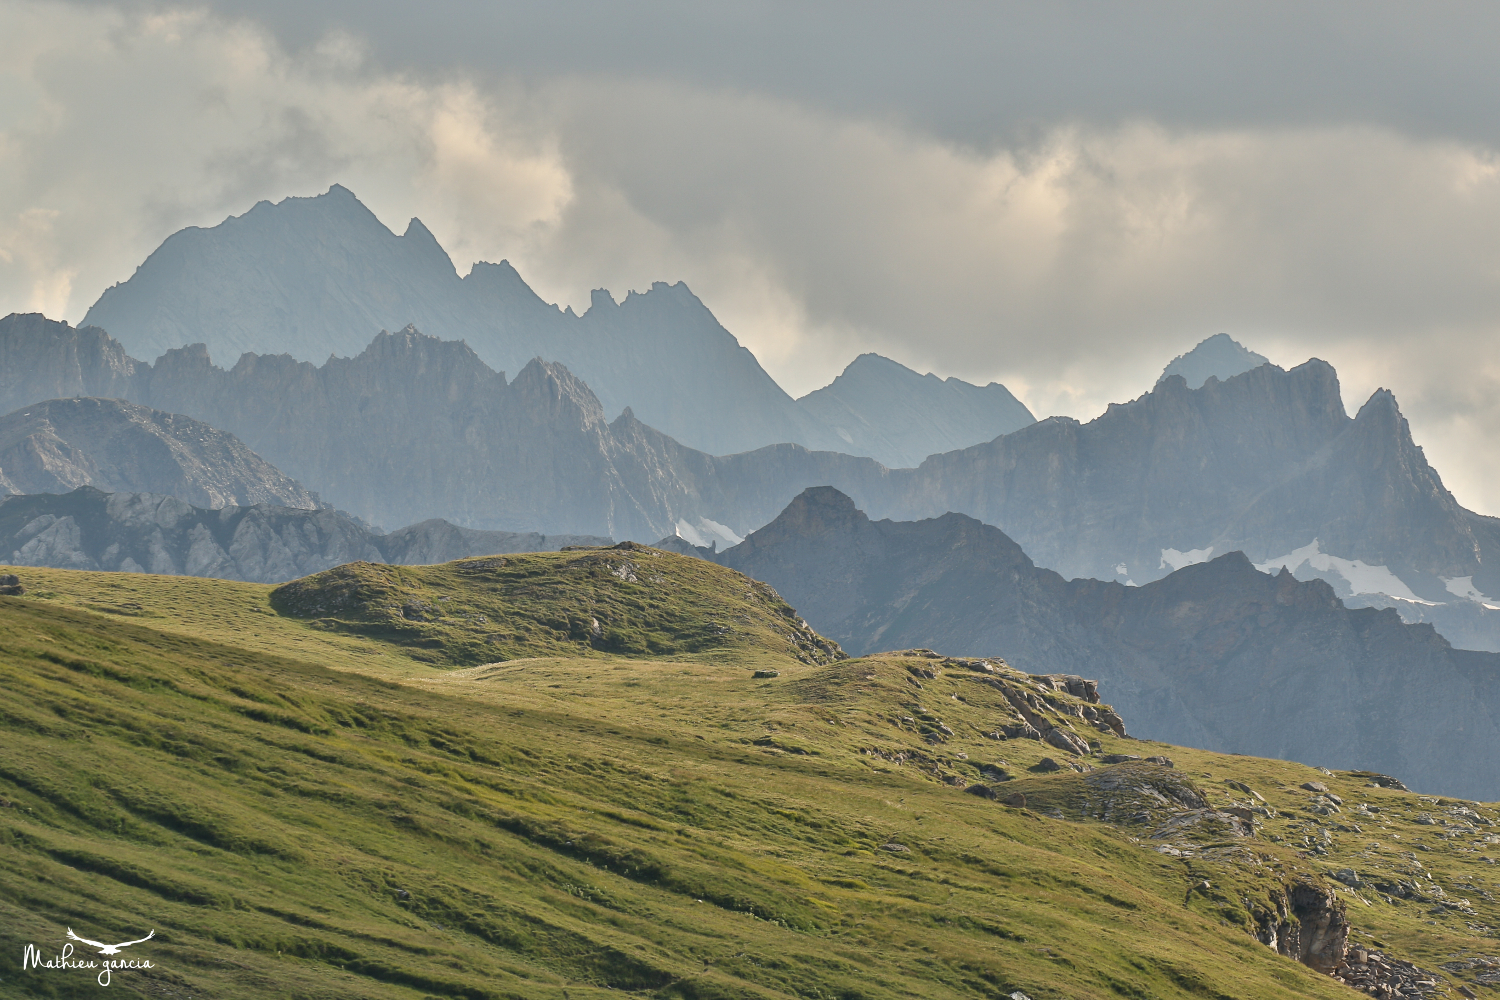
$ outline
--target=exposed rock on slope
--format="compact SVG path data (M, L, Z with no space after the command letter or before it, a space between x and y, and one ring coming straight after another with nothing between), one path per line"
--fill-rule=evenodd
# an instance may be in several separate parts
M0 418L0 493L62 493L86 485L108 492L148 492L168 494L204 507L265 504L305 508L322 506L317 496L261 458L232 435L180 414L163 412L116 399L74 398L39 401Z
M440 520L425 522L383 536L340 511L260 505L203 510L174 497L140 493L107 494L86 486L65 495L12 496L0 501L0 564L213 577L275 584L356 560L417 564L475 555L552 550L575 544L609 544L609 539L590 536L548 536L467 530Z
M1267 358L1244 347L1223 332L1203 340L1192 350L1177 357L1166 366L1158 383L1174 375L1181 376L1192 389L1200 388L1210 377L1222 381L1269 362Z
M881 648L929 647L954 656L1002 655L1022 671L1097 675L1138 733L1177 744L1397 774L1415 787L1478 798L1500 798L1500 777L1488 763L1500 749L1500 655L1455 649L1429 626L1404 624L1392 610L1346 609L1326 583L1260 572L1241 553L1232 553L1137 588L1088 579L1068 580L1037 566L1002 531L957 513L921 522L870 521L847 497L827 487L804 492L772 523L718 556L718 561L769 583L801 610L811 624L855 655Z
M1035 422L1031 412L1003 386L993 382L981 387L954 378L942 379L933 374L922 375L877 354L869 353L858 356L831 384L798 399L798 405L835 431L842 443L837 449L849 454L872 457L889 468L914 467L929 455L962 448L1007 434Z

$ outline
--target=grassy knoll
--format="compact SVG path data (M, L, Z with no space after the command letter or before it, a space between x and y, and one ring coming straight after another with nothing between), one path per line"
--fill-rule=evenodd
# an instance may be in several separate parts
M18 971L23 942L55 952L66 928L110 942L157 932L138 952L158 968L116 976L112 995L223 997L695 997L999 997L1018 990L1042 998L1351 996L1347 988L1267 949L1251 936L1257 915L1287 883L1352 867L1360 887L1341 890L1360 940L1433 968L1458 956L1496 953L1492 807L1474 810L1298 765L1144 744L1086 726L1077 699L1005 670L905 654L837 661L821 656L777 604L733 575L693 577L704 564L662 553L654 597L651 576L595 578L568 553L546 555L560 581L503 582L457 563L394 578L413 602L455 604L456 614L402 621L433 630L389 638L374 631L388 582L317 590L379 597L302 617L270 613L270 587L20 569L34 595L0 603L0 995L98 996L86 972ZM1087 780L1112 768L1029 739L990 738L1017 717L997 678L1106 753L1167 754L1177 766L1113 765L1188 782L1217 806L1263 808L1254 839L1204 829L1153 840L1149 803L1098 818L1104 807ZM464 663L475 614L518 625L543 619L545 600L497 596L494 588L549 586L681 645L616 653L562 628L506 651L531 655L462 669L434 670L428 658ZM694 649L669 613L652 619L651 603L714 609L731 630ZM976 784L1028 797L1023 809L963 790ZM1339 813L1299 785L1313 779L1344 798ZM1094 771L1037 772L1042 757L1073 761Z

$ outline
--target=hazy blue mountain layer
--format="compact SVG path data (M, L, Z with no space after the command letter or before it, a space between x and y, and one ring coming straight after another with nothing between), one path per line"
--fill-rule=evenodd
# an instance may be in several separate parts
M983 444L929 457L918 468L891 470L870 459L783 444L718 458L686 447L626 412L611 423L589 388L561 365L532 362L508 385L465 346L407 331L379 336L357 357L321 365L247 354L229 371L213 366L201 348L169 352L153 366L134 362L105 334L28 317L0 319L0 390L16 401L34 393L119 395L229 430L287 474L316 487L326 500L373 523L393 526L438 517L472 528L611 536L649 542L678 532L695 544L731 545L775 517L804 488L831 484L875 516L911 520L958 511L999 526L1037 561L1065 575L1144 583L1226 551L1242 551L1263 568L1285 566L1300 578L1322 577L1343 597L1387 595L1407 613L1440 605L1494 605L1500 590L1500 522L1461 509L1417 448L1391 394L1377 391L1353 419L1345 413L1332 367L1314 360L1287 372L1270 364L1191 391L1179 376L1087 423L1053 417ZM1500 649L1500 633L1487 640L1475 632L1465 642Z
M1293 759L1326 767L1367 768L1397 775L1422 790L1482 799L1500 798L1500 774L1489 763L1500 751L1500 654L1456 650L1429 626L1404 624L1393 610L1347 609L1324 581L1297 581L1289 572L1261 573L1240 553L1228 554L1140 587L1063 577L1037 566L999 529L958 513L920 521L872 521L839 491L824 487L800 494L776 519L715 560L770 584L818 630L855 656L884 649L928 648L954 656L999 656L1031 673L1087 673L1108 687L1114 705L1138 736L1224 751Z
M1165 367L1158 383L1174 375L1180 375L1191 389L1201 388L1210 377L1222 381L1267 363L1267 358L1246 348L1223 332L1203 340L1192 350L1177 357Z
M1002 385L993 382L981 387L954 378L942 379L930 373L924 376L875 353L860 354L831 384L798 399L798 405L833 430L843 444L837 449L848 454L871 457L890 468L914 467L929 455L961 448L1007 434L1035 422L1033 414Z
M0 418L0 494L61 493L89 485L108 492L127 491L169 494L205 507L264 504L304 508L323 507L318 497L253 452L234 436L197 420L116 399L68 398L37 401Z
M266 504L203 509L171 496L129 492L105 493L87 486L69 493L0 498L0 564L210 577L268 583L282 582L356 560L416 565L480 555L559 550L563 545L610 545L611 539L594 536L544 536L539 534L475 531L435 519L383 535L338 510L293 508Z
M416 219L397 237L346 189L336 185L322 196L261 203L211 229L189 228L170 236L128 280L105 291L83 320L106 330L138 358L153 359L171 350L200 342L219 364L232 365L243 353L282 354L313 363L358 355L377 333L412 326L442 339L463 339L495 371L515 374L535 357L560 362L589 385L610 417L629 407L643 420L698 450L724 455L782 442L868 454L890 464L912 465L929 454L986 440L1029 421L1031 415L998 384L980 388L949 379L944 390L923 386L919 375L850 377L834 393L849 409L832 408L852 445L811 406L796 404L684 284L655 283L645 293L629 292L618 305L607 291L596 290L583 316L542 301L509 263L476 263L463 278L430 232Z
M433 235L415 218L401 237L391 232L346 189L336 185L322 196L263 203L210 229L189 228L170 236L127 281L104 291L83 322L103 327L137 357L154 358L173 349L200 342L219 363L231 364L244 353L283 354L314 363L358 355L378 332L413 325L441 339L463 340L498 372L518 372L535 356L560 362L588 383L610 416L630 405L644 420L703 450L725 454L784 440L831 448L837 438L806 415L684 285L656 283L645 294L631 292L619 305L602 289L582 317L541 301L508 263L478 263L462 279Z

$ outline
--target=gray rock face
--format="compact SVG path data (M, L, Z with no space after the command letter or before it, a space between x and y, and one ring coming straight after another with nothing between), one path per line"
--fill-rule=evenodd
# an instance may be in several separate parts
M981 387L954 378L942 379L930 373L924 376L874 353L859 355L834 382L799 399L797 404L825 425L831 427L841 442L837 449L852 455L871 457L889 468L913 468L929 455L956 450L1012 432L1035 422L1034 415L1003 386L993 382Z
M84 397L35 402L0 418L0 493L65 493L85 484L106 491L167 493L203 507L264 504L308 508L322 507L318 497L268 463L234 437L196 420L119 400Z
M553 550L572 544L610 544L610 539L594 536L548 536L462 529L443 521L429 521L383 536L340 511L260 505L202 509L174 497L141 493L107 493L86 486L64 495L11 496L0 501L0 564L210 577L268 583L283 582L356 560L412 565L480 555Z
M1204 340L1191 351L1179 356L1166 366L1157 384L1174 375L1182 376L1190 389L1201 388L1210 377L1222 381L1269 362L1267 358L1244 347L1224 333L1219 333Z
M590 386L608 415L630 406L642 419L698 449L724 455L787 440L815 447L836 447L836 437L798 407L684 284L655 283L644 295L632 292L619 304L600 289L582 317L543 302L508 263L478 263L461 279L449 257L419 220L413 219L403 236L393 234L345 188L336 185L322 196L263 203L210 229L188 228L169 237L128 280L105 291L82 322L105 329L137 357L154 358L185 345L203 343L211 356L226 364L246 353L283 354L308 363L359 355L378 332L413 326L442 339L463 340L496 372L518 372L535 356L561 362Z
M871 521L844 495L827 487L804 492L774 522L718 555L718 561L775 587L813 626L852 654L924 646L952 656L999 656L1028 673L1084 673L1096 677L1135 734L1185 745L1398 775L1414 788L1485 800L1500 798L1500 774L1488 763L1500 753L1500 654L1455 649L1428 625L1408 625L1392 610L1345 608L1326 582L1260 572L1240 552L1190 566L1141 587L1062 576L1036 566L1001 530L956 513L920 522Z

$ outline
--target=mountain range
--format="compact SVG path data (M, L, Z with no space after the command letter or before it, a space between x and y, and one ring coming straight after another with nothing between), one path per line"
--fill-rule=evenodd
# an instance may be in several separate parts
M645 422L697 450L725 455L783 442L872 456L889 465L914 464L928 454L985 440L1031 422L1031 414L1000 385L976 386L919 374L887 360L874 374L857 360L838 384L800 402L790 398L685 285L656 282L645 293L630 292L619 302L599 288L582 316L543 301L508 262L475 264L463 277L429 230L417 218L397 237L347 189L337 185L321 196L262 203L212 228L187 228L169 237L127 280L104 291L81 323L104 328L138 358L149 359L198 342L221 364L231 364L244 353L283 354L312 363L360 354L378 332L413 327L445 340L463 340L497 373L516 373L537 356L563 364L587 383L608 416L629 408ZM893 398L923 401L888 411Z
M872 521L843 493L827 487L804 491L771 523L722 553L693 552L773 585L818 630L853 655L917 646L960 658L1002 654L1011 665L1032 674L1074 673L1085 663L1138 736L1215 750L1297 760L1326 767L1361 767L1399 775L1415 787L1488 800L1500 798L1500 777L1484 748L1500 747L1500 654L1456 649L1429 625L1403 623L1394 610L1347 609L1324 580L1297 581L1285 568L1263 573L1238 551L1187 567L1139 588L1087 579L1069 580L1035 565L1018 544L994 527L957 513L915 522Z
M1145 583L1222 552L1241 551L1260 567L1284 566L1301 578L1325 578L1342 598L1396 606L1405 617L1462 626L1466 645L1500 650L1493 595L1500 592L1500 521L1463 510L1427 463L1391 393L1377 390L1353 419L1346 414L1333 367L1315 359L1288 371L1269 363L1192 390L1179 375L1087 423L1053 417L982 444L930 457L913 469L889 469L870 459L782 444L718 458L689 448L625 412L611 423L590 388L559 363L533 361L509 384L464 345L411 331L380 335L354 359L333 358L320 367L283 356L244 355L232 370L218 369L201 347L171 350L152 366L136 361L98 328L74 328L33 315L0 319L0 406L70 395L122 397L229 431L287 475L316 487L323 499L374 524L406 524L437 517L476 529L611 536L648 542L676 533L693 543L729 546L768 522L807 486L834 485L873 516L912 520L959 511L1001 528L1035 560L1067 577Z
M0 563L22 566L194 576L276 584L353 561L414 565L436 563L472 556L555 550L571 545L608 545L610 538L479 531L434 519L383 534L339 511L258 504L203 509L174 496L126 492L107 493L87 486L62 494L0 497Z

